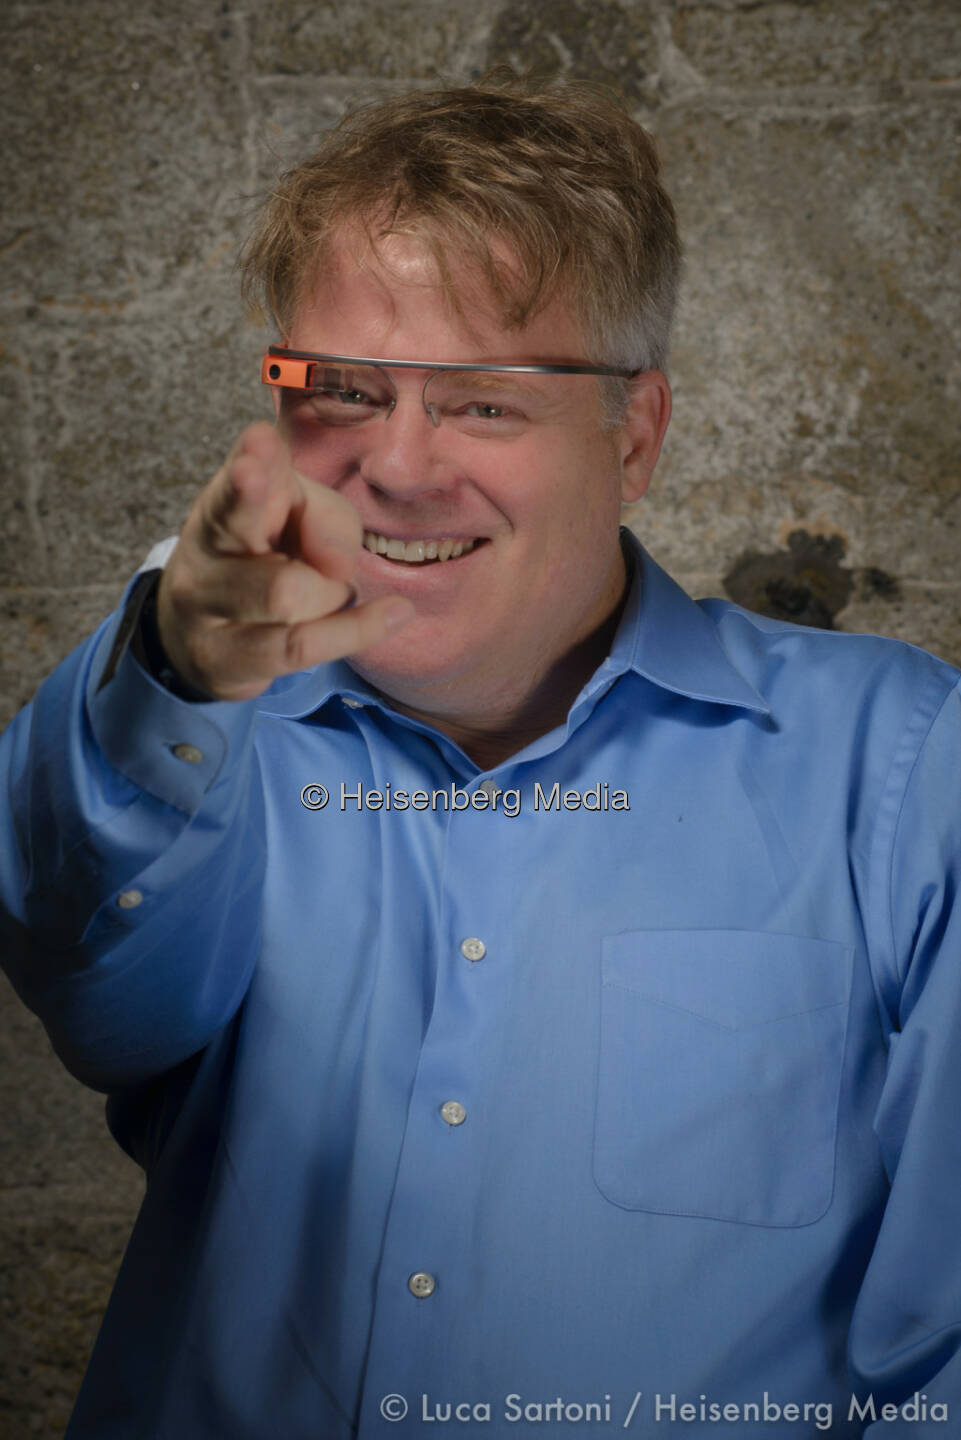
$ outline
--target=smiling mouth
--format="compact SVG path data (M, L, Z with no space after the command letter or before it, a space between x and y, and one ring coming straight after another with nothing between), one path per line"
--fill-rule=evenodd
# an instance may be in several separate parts
M376 532L365 530L363 545L371 553L397 563L412 565L424 565L458 558L469 553L476 547L487 542L484 537L469 540L448 538L405 541L388 537Z

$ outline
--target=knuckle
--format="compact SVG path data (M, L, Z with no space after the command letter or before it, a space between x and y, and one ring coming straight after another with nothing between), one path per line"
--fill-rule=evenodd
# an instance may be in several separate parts
M291 670L295 671L309 668L314 662L311 657L310 638L309 628L305 625L294 625L288 629L285 639L285 659L287 667Z
M261 692L274 676L281 672L281 665L277 664L278 647L277 636L281 627L256 624L228 623L214 626L198 638L193 650L197 674L205 677L205 688L226 698L248 698Z
M156 606L156 621L162 643L168 651L172 644L181 650L197 624L198 608L193 589L188 580L176 574L170 576L164 575L162 589L158 592Z
M213 674L219 669L223 649L226 627L210 624L197 624L183 634L183 649L186 658L196 673L209 675Z
M194 608L196 588L192 574L186 566L171 563L164 575L162 585L171 610L175 616L182 617Z
M230 538L225 516L217 505L211 505L199 514L196 535L196 543L201 552L210 557L215 557L228 547Z
M302 586L295 567L288 562L275 567L268 576L266 584L265 607L270 618L280 623L293 624L301 617L300 612L302 605Z

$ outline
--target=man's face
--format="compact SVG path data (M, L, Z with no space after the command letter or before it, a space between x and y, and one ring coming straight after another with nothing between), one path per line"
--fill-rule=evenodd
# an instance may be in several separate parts
M625 575L617 532L629 444L624 431L604 431L598 380L592 376L523 376L531 398L524 423L472 434L447 421L435 428L421 402L427 370L393 370L397 402L392 414L341 426L325 425L288 393L281 418L291 444L294 466L305 476L337 490L356 508L369 541L436 542L441 556L453 545L473 544L458 557L415 563L364 550L356 573L360 600L397 592L414 602L416 616L394 636L351 659L352 666L387 693L441 713L463 696L532 694L557 662L604 622L622 597ZM557 299L522 330L504 330L474 293L469 325L457 317L438 285L433 265L417 238L392 235L375 253L340 240L309 303L300 309L284 341L292 348L323 353L408 360L574 363L585 360L585 344L566 305Z

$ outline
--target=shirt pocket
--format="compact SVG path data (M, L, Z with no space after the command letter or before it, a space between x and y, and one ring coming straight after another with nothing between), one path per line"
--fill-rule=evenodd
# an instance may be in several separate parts
M601 1030L594 1142L594 1181L607 1200L628 1209L782 1227L806 1225L824 1215L832 1198L838 1104L854 950L826 940L744 930L634 931L606 937L602 943Z

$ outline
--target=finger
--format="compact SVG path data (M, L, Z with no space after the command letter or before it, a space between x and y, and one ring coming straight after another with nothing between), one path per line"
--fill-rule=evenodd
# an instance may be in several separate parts
M249 426L212 487L203 518L204 547L212 554L262 554L272 551L303 560L321 572L346 584L351 584L362 547L363 529L357 510L336 491L293 470L286 441L267 425Z
M195 658L187 678L217 699L238 700L256 697L278 676L312 668L366 648L388 637L410 619L415 610L409 601L396 597L386 597L335 615L289 627L281 625L229 625L222 622L210 626L197 638Z
M223 556L206 558L198 564L192 577L191 601L195 608L212 617L242 624L277 624L290 625L332 614L348 603L356 592L348 582L332 578L299 560L291 560L282 554L270 553L266 555Z
M352 655L379 643L395 633L413 618L416 609L411 602L399 596L387 596L319 620L306 621L288 629L285 639L285 670L296 671Z
M264 554L278 547L294 512L303 505L302 487L290 463L289 451L282 437L265 422L257 422L242 433L221 470L202 494L198 503L198 527L200 543L208 553L218 555L245 554Z
M352 581L363 543L363 527L357 509L339 493L317 482L300 477L304 503L295 516L292 528L296 530L297 553L305 562L329 576L348 583Z

